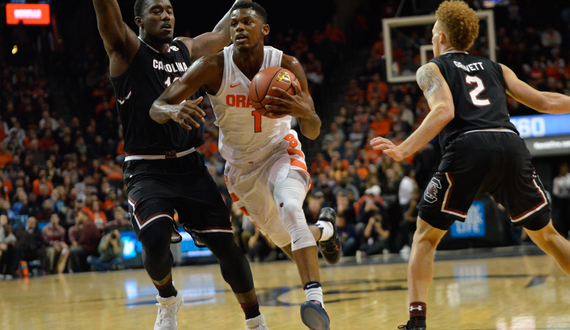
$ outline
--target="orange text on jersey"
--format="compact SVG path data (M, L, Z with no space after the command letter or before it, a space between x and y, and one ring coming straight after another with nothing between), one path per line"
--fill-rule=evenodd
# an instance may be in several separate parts
M226 97L226 102L227 106L234 107L248 108L252 107L250 97L245 95L240 95L228 94Z

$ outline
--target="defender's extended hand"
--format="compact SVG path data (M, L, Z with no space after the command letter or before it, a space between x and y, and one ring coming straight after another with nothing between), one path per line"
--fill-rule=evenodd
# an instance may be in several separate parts
M198 106L204 98L202 96L196 100L185 101L180 104L176 105L170 105L170 116L172 120L180 124L184 128L191 131L192 127L187 123L189 123L197 128L201 126L195 119L205 123L204 115L205 117L205 112Z
M303 118L309 118L312 112L310 107L306 99L306 95L301 89L298 83L292 83L296 93L295 95L288 94L285 90L275 87L272 89L282 95L280 97L266 96L271 101L275 104L264 106L272 115L288 115Z
M370 143L374 150L380 150L397 161L400 161L405 158L400 148L391 141L387 139L380 137L376 137L371 140Z

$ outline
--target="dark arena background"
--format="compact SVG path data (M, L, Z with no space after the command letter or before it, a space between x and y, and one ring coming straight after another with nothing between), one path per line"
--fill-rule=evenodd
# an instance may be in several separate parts
M92 0L5 1L0 2L0 329L149 329L154 321L156 291L142 266L142 247L131 226L122 168L125 155L114 91L109 81L108 61L98 29ZM258 0L268 13L271 32L264 42L300 59L323 127L317 140L306 139L299 133L312 183L303 207L308 222L315 223L322 207L331 206L345 219L339 225L343 240L342 259L335 267L320 262L326 306L335 329L395 329L408 318L406 270L417 213L416 206L442 158L437 138L411 157L399 163L371 148L368 142L379 134L400 144L421 124L431 109L415 81L416 70L432 57L431 30L440 0ZM430 292L430 329L494 329L498 330L570 329L570 280L551 259L541 252L520 228L512 226L508 213L487 194L475 200L464 223L454 223L436 251L435 277ZM470 52L510 66L519 78L538 90L570 95L570 1L502 0L465 0L481 17L480 34ZM218 131L210 102L206 100L205 144L199 150L230 210L236 242L250 260L261 307L270 330L303 329L297 312L304 296L295 265L262 234L232 202L223 177L224 162L218 151ZM181 228L182 244L171 245L175 266L173 276L187 303L178 314L179 329L235 329L242 326L243 316L209 249L196 247L192 237ZM509 97L508 106L512 121L530 150L534 165L551 202L554 227L567 240L570 232L570 115L542 115ZM193 37L211 30L233 4L231 0L202 1L171 0L176 18L174 35ZM87 254L72 268L73 248L80 246L82 222L94 222L100 238L117 228L123 246L122 261L105 271L87 262ZM134 30L133 0L118 0L125 23ZM63 241L51 241L43 230L52 222L63 228ZM291 125L300 132L295 118Z

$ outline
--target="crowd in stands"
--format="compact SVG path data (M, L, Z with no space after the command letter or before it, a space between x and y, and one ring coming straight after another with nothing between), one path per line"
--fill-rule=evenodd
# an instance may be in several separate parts
M3 61L0 65L0 82L3 88L0 97L0 220L0 278L9 278L25 275L21 268L36 275L45 273L78 272L95 269L121 268L122 243L118 229L131 228L122 180L122 164L124 153L119 120L114 105L114 93L106 75L87 75L75 84L84 85L89 92L88 100L91 105L83 108L82 121L79 116L63 114L53 109L55 102L48 80L49 76L45 70L47 58L35 53L20 56L31 61L21 65L9 64ZM94 57L87 55L87 64Z
M0 278L17 276L25 265L37 274L96 270L121 269L122 244L119 229L131 228L122 178L123 144L113 89L110 83L105 59L86 46L79 65L84 73L75 82L87 104L79 112L55 116L53 95L42 63L14 66L2 61L0 65L0 174ZM440 148L435 140L403 162L396 162L369 147L368 140L381 134L399 144L418 127L429 112L428 103L415 83L390 85L385 82L384 44L381 37L370 43L370 56L357 75L347 80L343 104L321 130L321 150L308 165L313 184L306 200L305 212L308 222L316 222L321 207L332 206L337 212L337 223L342 240L344 255L370 255L409 250L417 216L416 206L439 162ZM526 27L514 17L498 28L499 61L508 63L522 79L538 89L570 93L570 28L556 30L551 26L540 29ZM342 60L346 41L343 32L329 24L323 31L314 31L310 37L303 31L291 30L270 35L266 42L300 59L305 69L312 93L317 93L327 74ZM236 241L249 255L252 260L273 260L284 257L272 242L266 240L238 209L231 206L231 199L226 197L232 211ZM217 141L218 135L211 106L203 101L206 112L206 143L200 150L223 195L228 197L223 177L223 160L218 152ZM411 36L397 35L394 44L397 74L413 74L421 63L413 45L430 43L429 30ZM529 109L509 98L510 114L531 114ZM482 39L474 47L476 54L487 52Z

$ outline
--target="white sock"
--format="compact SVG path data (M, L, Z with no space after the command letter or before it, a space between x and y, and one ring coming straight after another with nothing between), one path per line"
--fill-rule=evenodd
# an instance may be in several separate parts
M322 288L319 282L307 282L309 283L305 284L304 289L307 301L316 301L320 302L324 310L324 308L323 293Z
M324 221L318 220L315 225L321 230L321 236L319 240L320 241L325 241L331 239L334 233L334 228L332 223L328 221Z
M245 321L245 325L249 328L255 328L260 325L264 325L265 324L265 320L263 314L261 314L254 318L248 319Z
M158 294L156 297L159 303L161 304L170 306L171 305L175 302L176 298L176 296L166 297L160 297Z

